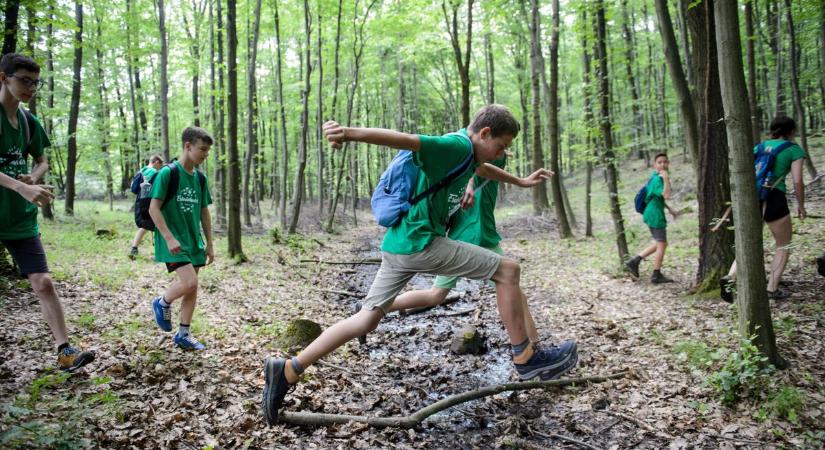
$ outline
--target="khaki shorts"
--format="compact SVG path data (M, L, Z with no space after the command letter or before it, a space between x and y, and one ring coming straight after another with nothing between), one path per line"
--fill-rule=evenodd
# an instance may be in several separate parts
M502 260L502 256L478 246L441 237L437 237L421 252L408 255L393 254L384 252L382 256L382 262L363 304L366 309L381 308L386 314L398 294L417 273L422 273L469 278L479 280L488 280L493 276Z
M455 288L457 284L458 277L452 276L447 276L439 275L434 279L433 287L436 288L451 290ZM497 246L488 249L500 255L503 255L503 251L499 245L495 245ZM488 280L487 282L490 286L494 287L496 284Z

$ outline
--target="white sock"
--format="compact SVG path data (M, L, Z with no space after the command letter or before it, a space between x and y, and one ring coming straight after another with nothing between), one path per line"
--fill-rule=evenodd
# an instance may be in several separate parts
M165 298L165 297L162 296L159 302L162 307L167 308L171 306L171 303L168 303Z
M190 335L190 325L179 324L179 329L178 334L179 336L184 337Z

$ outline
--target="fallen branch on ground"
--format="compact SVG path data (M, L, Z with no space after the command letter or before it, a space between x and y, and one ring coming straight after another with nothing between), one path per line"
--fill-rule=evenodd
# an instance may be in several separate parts
M546 434L533 431L537 436L542 437L546 439L554 438L562 440L582 447L591 450L603 450L599 447L597 447L570 437L554 433Z
M497 394L502 392L538 389L547 389L577 384L597 383L626 376L630 372L626 370L621 372L600 376L585 377L546 381L535 381L507 383L484 387L479 389L450 396L423 408L407 416L381 417L335 414L295 412L282 412L279 417L282 422L297 425L323 426L337 424L345 424L350 422L363 423L373 427L387 427L412 428L418 425L431 416L437 413L459 404Z
M321 292L346 296L357 297L361 297L361 294L348 291L329 289L320 288L314 287L310 287L310 289Z
M325 261L317 259L301 259L299 263L314 263L318 264L341 265L366 265L371 264L380 265L382 260L375 258L365 259L354 261Z

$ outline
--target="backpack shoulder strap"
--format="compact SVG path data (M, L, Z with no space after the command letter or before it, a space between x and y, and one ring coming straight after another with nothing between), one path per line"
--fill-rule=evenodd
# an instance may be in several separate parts
M465 172L470 166L474 157L472 150L463 161L448 172L446 176L431 186L426 190L410 199L410 204L414 205L426 197L433 194L444 187L448 185L459 176Z
M162 204L161 208L165 206L176 195L179 183L179 170L176 164L173 162L166 165L170 170L170 177L169 182L164 200ZM153 175L153 179L158 176L160 171Z
M785 141L773 150L775 155L778 156L781 152L790 147L794 145L795 145L795 143L791 141Z

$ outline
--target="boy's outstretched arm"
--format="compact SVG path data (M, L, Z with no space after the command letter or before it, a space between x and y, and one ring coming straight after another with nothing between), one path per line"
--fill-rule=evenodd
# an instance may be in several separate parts
M333 148L341 148L345 142L354 141L400 149L416 151L420 150L420 140L417 135L404 133L392 130L377 128L366 128L344 127L334 121L328 121L322 127L326 138L331 144Z
M553 176L553 172L543 168L537 170L525 178L519 178L492 164L486 163L476 169L476 175L496 181L508 183L521 187L532 187Z

